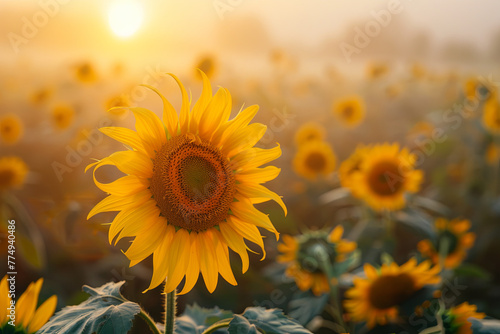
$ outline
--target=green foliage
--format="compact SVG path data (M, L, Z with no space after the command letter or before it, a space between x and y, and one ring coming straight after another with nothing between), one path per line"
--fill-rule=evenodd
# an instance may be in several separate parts
M242 315L236 315L229 325L228 330L230 334L246 334L255 333L280 334L311 333L293 320L285 316L281 310L277 309L265 309L261 307L248 307Z
M119 334L126 333L132 328L132 321L136 314L140 313L141 309L139 305L125 299L120 293L120 289L125 282L123 281L116 283L110 282L98 288L94 288L84 285L83 290L91 296L88 299L79 305L66 307L54 315L49 322L41 328L38 334L72 334L76 333L83 334Z
M233 312L222 310L217 307L210 309L203 308L195 304L192 306L187 306L183 315L176 318L176 323L175 330L176 334L198 334L203 332L207 328L219 321L233 317Z

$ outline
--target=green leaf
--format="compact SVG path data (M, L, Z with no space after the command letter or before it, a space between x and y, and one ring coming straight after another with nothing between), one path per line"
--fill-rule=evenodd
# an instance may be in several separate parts
M277 309L269 309L267 310L261 307L250 307L245 310L242 316L236 315L230 323L228 330L230 334L245 334L254 333L277 334L289 334L312 333L293 320L285 316L281 310Z
M491 274L487 271L484 269L478 266L471 264L465 263L460 266L454 269L455 274L458 276L465 276L483 278L481 279L490 280L491 278Z
M47 324L44 325L36 334L71 334L75 333L84 334L121 334L126 333L132 328L132 321L136 314L140 313L141 309L139 305L125 299L120 293L120 289L125 282L125 280L117 283L110 282L98 288L94 288L84 285L83 290L91 296L88 299L79 305L65 307L54 315Z
M314 317L322 313L326 304L328 300L329 295L326 293L319 296L314 295L310 290L306 291L300 291L294 294L289 304L289 310L288 312L289 316L297 320L300 324L305 325L311 321Z
M210 309L203 308L195 304L191 306L187 306L185 312L180 316L176 318L176 331L175 329L176 334L192 334L194 333L199 334L216 322L225 319L231 318L234 314L232 312L223 310L217 307Z

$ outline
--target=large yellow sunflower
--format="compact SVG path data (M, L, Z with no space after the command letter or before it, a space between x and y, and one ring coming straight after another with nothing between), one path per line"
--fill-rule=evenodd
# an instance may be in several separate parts
M57 303L57 296L53 295L37 308L39 294L44 280L42 278L30 284L26 290L17 300L15 304L15 319L16 329L22 332L29 334L37 332L49 319L54 313ZM8 276L4 276L0 283L0 333L4 331L9 332L12 325L8 323L13 319L9 317L11 311L7 308L11 307L11 300L9 297L9 287Z
M438 231L437 240L433 242L427 239L423 240L418 243L418 249L423 256L430 259L433 263L438 264L439 262L440 251L443 246L444 239L446 239L448 244L444 265L445 268L455 268L462 262L466 255L469 248L471 248L475 240L475 234L471 232L468 232L470 228L470 223L468 220L456 219L449 221L443 218L439 218L435 220L435 225Z
M325 128L319 124L315 122L307 122L298 129L295 134L295 144L298 146L311 141L323 141L325 138Z
M18 116L14 114L7 114L7 115L0 117L0 137L4 143L9 144L14 144L19 140L23 133L23 124Z
M371 147L360 144L356 148L354 152L344 161L343 161L339 167L339 177L342 187L351 188L352 179L352 175L359 170L363 160L367 157Z
M365 107L363 99L359 96L355 95L356 96L347 97L339 100L334 103L333 108L333 112L337 117L345 126L352 127L357 126L364 119L365 113Z
M485 314L476 312L478 307L465 302L461 304L446 311L443 317L443 322L446 334L472 334L473 332L471 328L472 324L467 320L470 318L483 319L485 316Z
M18 188L22 186L25 180L28 170L26 163L20 158L15 156L7 156L3 157L0 157L0 191Z
M305 143L299 147L293 161L293 166L296 173L308 179L313 180L317 179L320 176L326 176L334 171L336 163L336 157L331 146L328 143L320 141L311 141L306 143Z
M365 201L369 206L378 211L387 210L397 210L403 208L405 204L405 193L415 193L419 191L421 183L423 179L423 171L414 169L415 160L415 156L409 152L407 148L400 149L398 144L379 144L370 149L366 157L361 164L359 170L352 175L351 186L353 191L353 195Z
M437 266L431 268L431 262L428 261L418 264L414 257L404 264L399 267L396 263L384 264L378 270L369 264L364 264L364 271L367 278L354 278L354 287L345 292L347 298L344 302L344 306L354 321L366 321L369 328L373 328L376 324L383 325L396 320L399 314L398 306L402 303L410 298L417 292L425 286L440 283L439 270Z
M339 224L329 234L321 231L313 231L294 237L287 235L283 235L283 243L278 244L278 250L282 253L276 260L281 263L288 263L289 265L286 271L287 276L293 277L298 287L303 291L311 290L316 295L320 295L326 293L330 290L327 277L319 265L312 253L316 245L324 246L327 251L332 265L346 260L346 256L354 251L358 245L354 242L342 239L343 231L343 227Z
M131 149L117 152L87 167L94 167L94 181L99 188L110 194L92 209L87 218L101 212L120 211L111 224L109 234L110 242L126 237L135 237L125 254L130 260L132 266L153 254L153 276L148 290L157 286L166 279L165 292L171 292L186 278L182 293L192 290L201 272L209 292L213 292L216 287L219 274L232 285L237 284L230 266L228 247L240 254L244 272L248 269L249 261L245 239L257 244L265 254L262 237L257 227L263 227L279 236L268 216L257 210L253 204L273 200L280 204L286 215L286 208L280 197L260 184L276 178L281 170L273 166L259 167L281 156L281 148L263 149L253 147L265 133L267 127L258 123L249 124L258 110L258 106L252 106L240 111L234 119L228 120L232 107L228 89L220 88L214 96L208 79L203 72L203 90L201 96L192 109L187 92L177 77L171 74L178 84L182 94L182 104L179 117L168 100L153 87L148 87L159 95L163 102L163 122L152 111L142 108L130 108L136 119L136 132L126 128L113 127L100 129L104 134L127 145ZM103 184L95 180L95 170L105 165L113 165L127 175L111 183Z

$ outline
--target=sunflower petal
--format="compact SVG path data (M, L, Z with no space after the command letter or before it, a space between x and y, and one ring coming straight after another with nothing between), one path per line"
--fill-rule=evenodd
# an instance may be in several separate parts
M177 135L178 123L178 116L176 111L168 100L154 87L147 85L141 85L148 88L155 92L162 100L163 106L163 113L162 118L166 128L171 137Z
M246 127L255 116L259 109L259 106L253 105L246 108L238 113L235 118L228 122L225 126L224 132L221 137L220 142L222 146L226 145L228 142L232 142L234 135L240 131L241 129Z
M254 123L237 132L230 137L225 143L222 148L222 151L230 158L242 150L252 147L263 137L267 129L265 125L258 123Z
M236 280L232 271L230 264L229 256L228 247L223 240L223 238L219 231L213 229L212 231L215 238L218 240L216 248L216 255L218 266L219 271L222 277L229 283L234 286L238 285L237 284Z
M227 223L244 238L256 244L261 248L263 254L262 261L266 256L265 248L262 237L257 227L254 225L246 223L233 216L232 216L227 219Z
M198 280L200 272L199 258L200 248L197 242L197 232L190 232L191 243L191 255L186 272L186 278L184 286L182 290L179 294L181 295L186 293L192 290Z
M201 115L200 120L198 125L198 129L200 137L210 141L213 133L217 130L224 118L229 118L230 108L227 108L227 90L220 88L216 93L211 100L209 104L206 108ZM226 111L229 110L229 113Z
M248 183L264 183L272 180L276 178L280 173L281 169L274 166L268 166L263 168L255 168L246 170L236 174L236 179L241 182Z
M280 205L284 212L286 217L287 213L287 209L286 206L282 200L280 196L261 185L257 184L248 184L242 183L237 185L237 191L242 195L248 198L258 198L256 199L265 198L271 199Z
M189 118L190 104L187 92L178 77L171 73L168 73L177 83L181 91L182 101L182 103L180 113L179 122L180 130L181 134L185 134L189 128Z
M166 281L165 290L166 293L173 291L180 283L186 272L187 267L190 260L191 240L189 233L186 229L181 228L175 233L169 253L165 255L169 265L168 277Z
M125 253L125 254L130 260L141 261L152 254L158 247L165 236L166 228L163 217L156 217L152 216L147 218L147 221L143 222L143 228L138 233L130 246Z
M190 131L196 133L197 131L199 122L202 115L209 104L212 98L212 90L210 82L208 78L203 71L199 70L200 74L201 74L203 83L203 87L202 92L200 97L193 107L192 112L190 127Z
M200 269L204 280L208 290L211 294L215 290L218 280L218 275L219 269L215 250L216 246L215 242L219 242L214 237L210 229L204 232L199 232L197 236L197 243L200 248Z
M127 196L136 193L145 189L149 186L146 181L139 178L133 175L128 175L120 178L110 183L105 184L97 181L95 177L95 168L94 170L94 175L93 175L96 186L106 193L119 196Z
M169 224L166 229L165 234L158 247L153 254L153 274L150 285L144 292L155 288L163 282L167 276L170 263L166 258L169 253L172 243L173 238L175 233L175 227Z
M220 230L225 241L230 248L237 253L238 253L242 261L242 273L244 273L248 270L249 266L249 259L245 243L243 237L236 231L226 222L222 222L224 223L219 224Z
M36 311L29 325L29 334L36 333L50 318L54 313L57 303L57 296L53 295L44 302Z
M38 299L39 295L43 282L43 278L41 278L34 283L31 283L26 290L19 299L16 304L17 315L16 319L16 323L21 325L22 327L27 328L34 315L36 307L38 303Z
M166 141L166 135L165 130L162 123L158 117L155 113L145 108L136 107L129 109L133 112L136 119L136 124L135 124L137 132L143 144L144 148L148 154L150 158L154 158L156 152L160 151L161 147Z
M97 204L88 214L87 219L89 219L97 213L115 211L120 211L126 208L132 204L140 204L144 203L151 198L151 194L148 188L142 191L130 196L122 197L114 195L110 195Z
M151 200L141 204L133 203L125 209L119 212L112 222L108 234L110 245L117 235L114 245L122 238L125 237L135 236L143 227L145 222L147 222L148 217L159 217L160 213L155 201Z
M251 148L243 151L234 156L234 157L231 161L234 170L246 170L258 167L269 162L274 160L280 157L282 153L280 146L279 145L271 149Z
M239 201L232 203L231 208L235 216L244 221L266 229L271 232L275 234L277 241L279 238L279 234L275 228L267 215L263 213L256 209L250 201L246 199L239 198L238 197Z
M134 131L130 129L121 127L103 127L98 129L99 131L111 138L116 140L130 147L135 150L143 151L144 149L142 142L138 134Z

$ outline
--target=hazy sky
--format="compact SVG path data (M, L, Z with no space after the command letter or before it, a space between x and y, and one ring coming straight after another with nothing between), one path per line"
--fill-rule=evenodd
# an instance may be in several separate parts
M22 45L22 50L43 50L75 52L107 52L111 50L117 54L126 54L146 50L150 53L169 51L182 44L186 50L209 50L213 44L215 28L228 26L228 22L232 22L227 31L237 27L240 18L251 17L260 21L271 43L300 45L315 47L326 39L344 34L355 25L362 27L372 19L371 12L385 9L392 0L209 0L186 0L180 1L142 0L144 8L144 23L139 32L129 40L121 40L110 31L107 20L109 4L115 0L64 0L65 4L60 6L57 12L26 45ZM427 29L435 45L447 40L473 42L485 51L494 33L500 31L498 16L500 12L500 0L400 0L402 12L397 15L399 20L403 20L416 29ZM2 56L20 56L11 52L7 35L12 32L20 34L23 26L23 17L30 19L40 10L40 3L54 2L63 0L0 0L0 48ZM216 9L222 5L226 9L222 15ZM240 36L244 40L250 36Z

